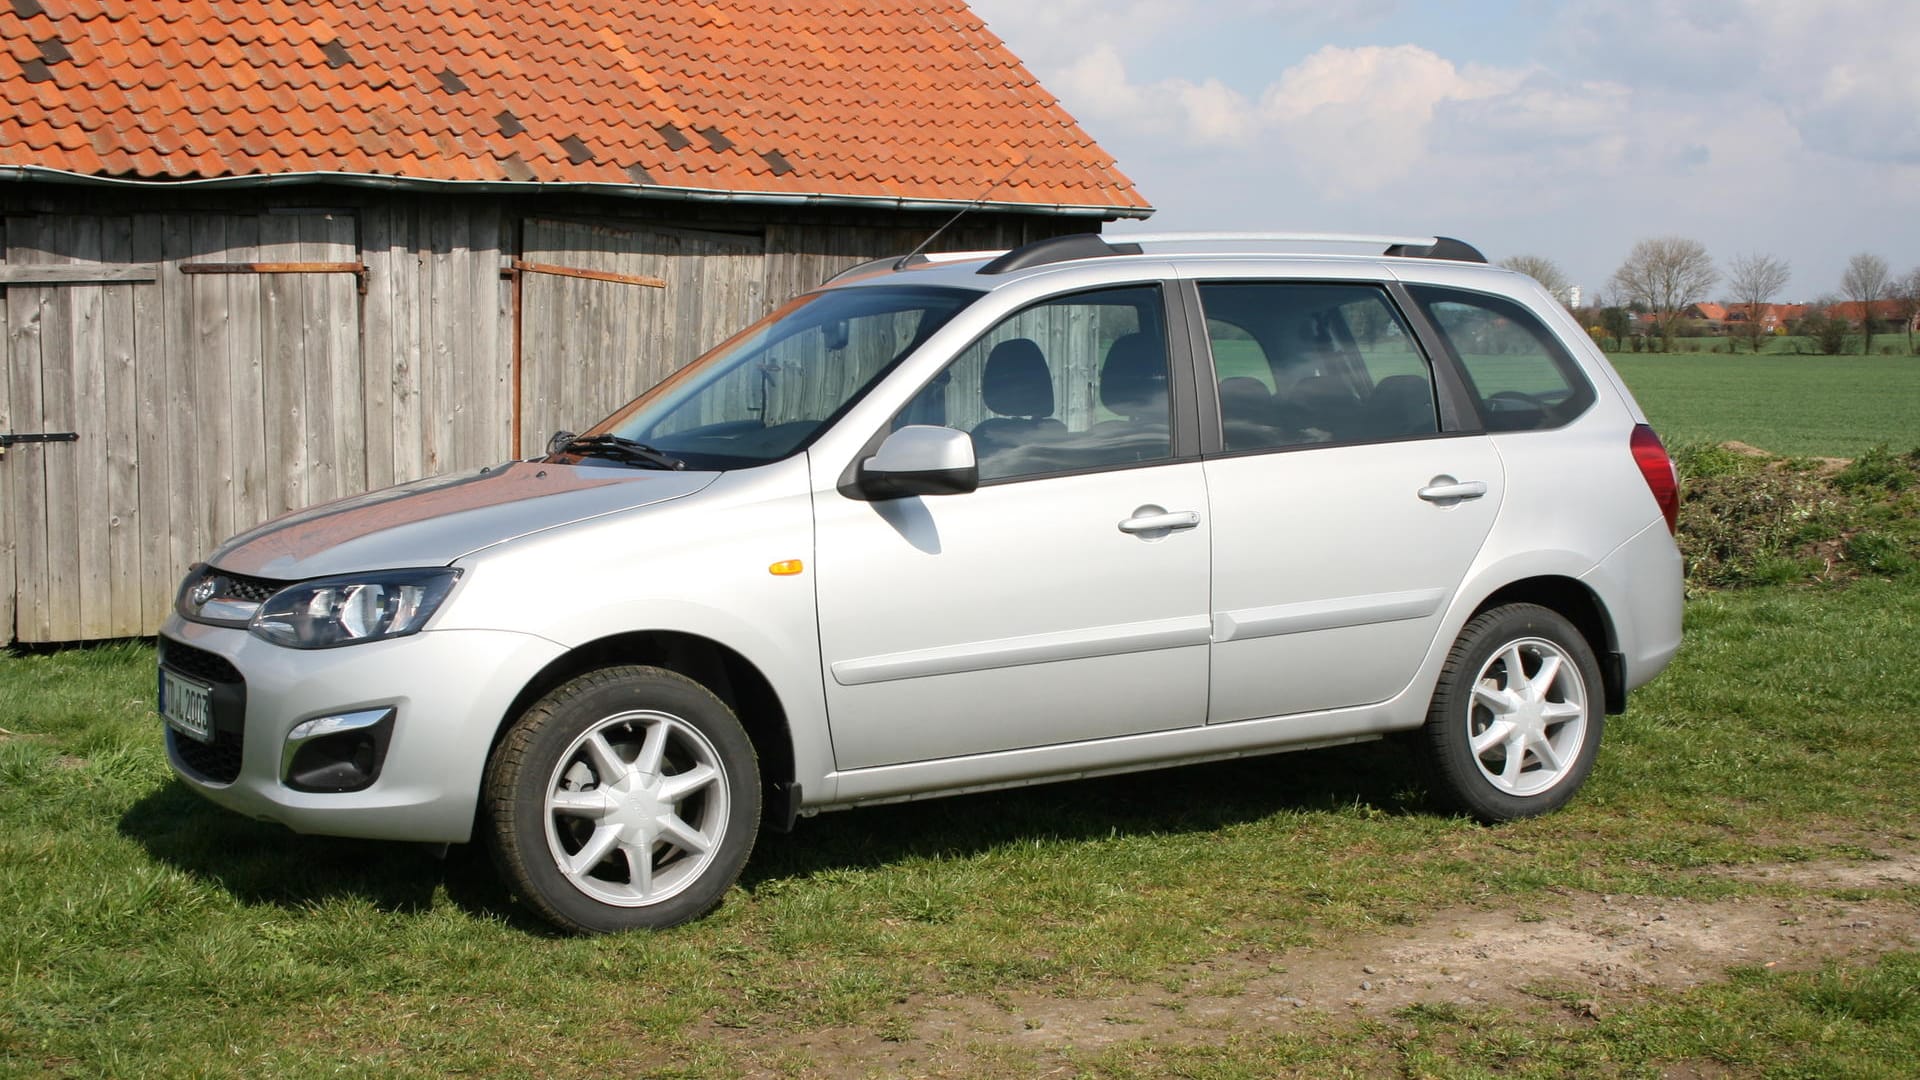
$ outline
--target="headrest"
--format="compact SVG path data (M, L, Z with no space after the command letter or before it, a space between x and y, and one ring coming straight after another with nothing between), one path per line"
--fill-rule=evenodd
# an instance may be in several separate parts
M1292 386L1287 396L1294 405L1310 408L1327 408L1350 407L1358 403L1350 387L1334 377L1323 375L1305 377Z
M1431 409L1432 395L1429 383L1424 377L1413 375L1394 375L1381 380L1372 391L1370 401L1393 401L1397 403L1425 404Z
M1221 381L1218 387L1219 397L1223 408L1265 406L1270 403L1271 395L1266 386L1256 378L1242 376L1229 378Z
M1154 336L1136 332L1119 337L1109 349L1102 368L1100 394L1102 404L1117 415L1133 419L1167 422L1167 361L1163 342Z
M990 352L982 376L983 399L988 408L997 415L1036 418L1048 417L1054 412L1054 391L1051 376L1040 348L1030 339L1016 338L999 343Z
M1396 375L1383 379L1374 389L1367 404L1372 412L1389 416L1410 433L1426 425L1430 430L1435 418L1433 394L1429 382L1423 377L1412 375Z

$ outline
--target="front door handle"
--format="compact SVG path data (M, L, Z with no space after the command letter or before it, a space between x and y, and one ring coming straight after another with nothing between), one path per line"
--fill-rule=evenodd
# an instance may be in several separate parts
M1480 481L1456 481L1452 476L1442 475L1434 478L1417 492L1419 498L1438 504L1451 505L1462 500L1484 497L1489 490L1487 483Z
M1141 507L1130 517L1118 523L1118 528L1123 532L1131 534L1156 534L1163 535L1170 531L1197 527L1200 520L1199 513L1192 511L1165 511L1158 507Z

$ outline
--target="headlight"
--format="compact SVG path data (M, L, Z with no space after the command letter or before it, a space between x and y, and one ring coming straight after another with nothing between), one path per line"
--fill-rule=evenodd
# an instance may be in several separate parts
M312 580L285 588L266 600L250 623L249 632L277 645L303 649L329 648L417 633L449 593L460 572L452 568L434 568L390 571Z

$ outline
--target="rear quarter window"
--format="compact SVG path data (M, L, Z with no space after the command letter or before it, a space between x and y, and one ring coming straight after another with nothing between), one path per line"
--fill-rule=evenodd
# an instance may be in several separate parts
M1418 285L1407 287L1458 363L1487 431L1539 430L1562 426L1585 412L1595 402L1595 390L1563 344L1531 311L1507 298L1465 291Z

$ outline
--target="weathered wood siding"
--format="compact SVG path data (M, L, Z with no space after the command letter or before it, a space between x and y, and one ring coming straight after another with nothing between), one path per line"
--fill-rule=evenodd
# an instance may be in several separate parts
M659 285L591 279L542 270L520 272L521 398L520 457L540 453L555 429L583 430L697 356L703 350L758 317L763 309L765 250L762 236L534 218L523 223L523 263L558 270L569 268L658 281Z
M10 469L4 459L0 459L0 642L11 641L14 632L17 590L15 584L16 568L15 535L16 491L22 489L24 478L18 484L14 479L15 469ZM0 432L15 431L12 397L13 366L7 288L0 288L0 369L0 416ZM7 220L0 216L0 267L7 263Z
M76 442L17 444L7 452L8 534L15 539L6 597L18 610L0 629L32 642L150 633L162 618L185 565L225 537L284 511L364 488L360 394L333 390L358 368L357 284L352 275L193 274L180 269L210 262L349 261L357 259L352 218L326 214L173 215L39 214L7 218L5 313L9 399L5 430L76 432ZM74 271L94 267L93 281ZM129 265L140 273L115 279Z
M126 202L106 207L56 191L9 201L0 217L0 432L76 431L79 442L14 445L0 464L0 641L46 642L151 634L165 617L181 574L228 536L292 509L396 482L537 453L555 428L582 429L775 305L859 261L912 249L932 226L889 224L887 216L778 221L710 209L673 218L557 213L549 205L485 198L356 197L350 207L191 204L157 209ZM980 218L943 237L936 250L1003 248L1087 225L1047 218ZM657 286L514 268L516 263L657 280ZM261 272L260 264L344 264L364 272Z
M361 211L362 252L369 276L361 310L364 365L356 392L363 406L365 474L352 491L366 490L447 471L495 463L511 455L506 436L511 420L511 283L502 278L504 232L512 224L496 203L479 200L398 201Z

